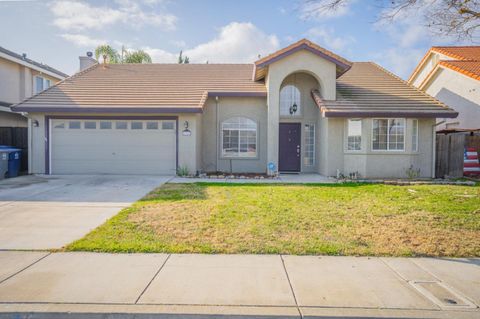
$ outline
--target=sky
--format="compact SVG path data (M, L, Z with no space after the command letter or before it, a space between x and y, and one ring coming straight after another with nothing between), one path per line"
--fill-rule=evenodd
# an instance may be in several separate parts
M117 49L124 46L128 49L142 49L149 53L155 63L176 63L180 49L193 63L252 63L257 59L301 39L306 38L352 61L373 61L406 79L429 48L434 45L464 45L455 39L433 36L424 25L420 15L408 13L389 23L378 21L377 17L382 10L374 0L352 0L334 12L311 14L314 3L300 0L158 0L38 1L0 1L0 46L18 53L26 53L29 58L49 65L70 75L79 70L78 56L94 50L96 46L107 43Z

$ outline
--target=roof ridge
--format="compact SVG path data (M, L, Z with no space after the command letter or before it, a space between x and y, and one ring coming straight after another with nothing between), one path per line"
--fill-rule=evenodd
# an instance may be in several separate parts
M68 80L74 79L75 78L92 70L99 66L100 65L98 62L94 64L85 69L78 72L56 83L48 88L29 97L23 100L18 103L11 105L12 109L30 100L39 95L47 92L63 83L64 83Z
M403 83L409 87L413 89L434 102L436 102L442 107L446 109L452 110L454 109L452 109L442 102L423 91L411 84L410 84L405 80L404 80L398 76L386 69L374 62L370 62L373 66L377 67L380 70L388 74Z

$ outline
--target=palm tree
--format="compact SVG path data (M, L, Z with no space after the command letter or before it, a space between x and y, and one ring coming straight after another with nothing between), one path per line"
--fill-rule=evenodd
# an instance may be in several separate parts
M142 50L139 50L135 51L126 51L125 56L123 63L152 63L152 60L149 54Z
M101 45L96 48L95 50L95 54L97 61L101 55L103 58L103 63L118 63L119 61L119 56L117 51L110 46L105 44L106 45Z

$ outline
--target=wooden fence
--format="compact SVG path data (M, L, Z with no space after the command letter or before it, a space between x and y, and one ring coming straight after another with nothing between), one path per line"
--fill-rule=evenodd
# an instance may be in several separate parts
M0 127L0 145L7 145L22 149L22 155L20 171L28 171L28 129L23 127Z
M452 134L436 134L436 153L435 174L437 178L442 178L446 176L453 177L462 177L464 168L464 151L465 147L473 147L480 153L480 135L470 135L463 133L454 133Z

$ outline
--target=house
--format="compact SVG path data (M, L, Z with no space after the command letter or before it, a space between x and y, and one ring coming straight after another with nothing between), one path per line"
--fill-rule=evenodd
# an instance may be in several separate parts
M40 92L68 76L68 75L61 72L49 66L32 60L23 55L17 54L0 46L0 127L27 127L27 119L20 114L11 112L10 106L19 102Z
M190 172L205 171L276 173L281 172L313 172L330 176L355 172L362 177L405 177L409 167L419 169L421 177L432 177L434 172L434 134L436 118L454 118L458 113L432 97L414 88L401 79L372 62L351 62L305 39L249 64L95 64L45 91L14 106L14 111L27 112L31 122L31 173L50 174L174 174L178 167L187 168Z
M432 47L427 53L415 69L407 82L439 100L455 110L460 114L456 119L447 118L440 118L437 120L445 122L437 126L437 130L455 130L459 131L466 130L476 130L480 129L480 46L445 46L441 47Z

